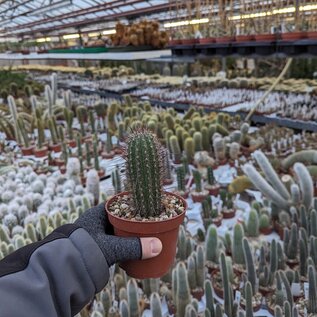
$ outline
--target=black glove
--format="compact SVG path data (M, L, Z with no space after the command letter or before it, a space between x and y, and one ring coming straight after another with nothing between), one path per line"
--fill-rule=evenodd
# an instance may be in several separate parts
M123 262L129 260L138 260L142 258L142 246L140 238L123 238L114 236L113 228L108 219L104 204L101 204L88 210L77 219L75 223L87 231L95 241L103 253L110 268L110 266L117 262Z

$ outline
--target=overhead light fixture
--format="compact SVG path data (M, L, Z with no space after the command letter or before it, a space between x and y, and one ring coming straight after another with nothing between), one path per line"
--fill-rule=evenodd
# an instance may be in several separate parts
M97 37L101 34L99 32L96 32L92 33L88 33L88 37Z
M51 40L51 38L49 37L45 37L47 38L40 38L36 39L36 42L39 43L50 42Z
M66 34L68 35L63 35L63 39L67 40L70 39L76 39L80 38L80 35L78 34Z
M109 35L116 34L116 30L114 29L109 29L111 30L106 30L101 33L104 35Z
M182 26L191 25L202 24L210 22L208 18L203 18L201 19L197 19L181 21L177 21L164 24L165 29L166 28L170 28Z

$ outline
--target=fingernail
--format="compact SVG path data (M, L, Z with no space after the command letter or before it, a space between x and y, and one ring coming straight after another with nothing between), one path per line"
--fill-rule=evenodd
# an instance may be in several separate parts
M162 246L162 245L159 239L152 239L150 244L151 246L151 251L152 255L157 255L161 252Z

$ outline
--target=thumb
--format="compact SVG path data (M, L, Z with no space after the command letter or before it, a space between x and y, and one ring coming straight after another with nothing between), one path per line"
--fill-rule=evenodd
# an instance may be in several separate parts
M156 256L159 255L162 250L162 242L157 238L141 238L142 252L142 259L148 259Z

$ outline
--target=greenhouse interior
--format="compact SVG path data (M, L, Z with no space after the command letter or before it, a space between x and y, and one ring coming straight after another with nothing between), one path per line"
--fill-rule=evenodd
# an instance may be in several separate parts
M0 9L0 317L72 316L81 317L257 317L317 317L317 1L311 0L1 0Z

